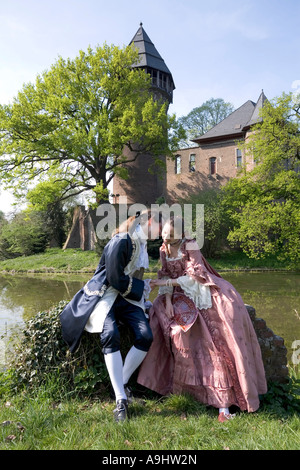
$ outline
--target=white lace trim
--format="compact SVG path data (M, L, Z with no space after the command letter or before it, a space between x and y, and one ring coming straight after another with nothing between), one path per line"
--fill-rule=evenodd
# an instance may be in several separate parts
M84 287L84 291L86 295L91 296L96 295L100 297L103 297L104 294L107 289L107 285L103 284L103 285L100 290L91 291L88 287L88 285L87 283Z
M132 288L133 280L132 276L129 276L129 281L127 290L121 295L124 297L126 297L131 292Z
M177 281L184 292L189 298L193 300L197 308L202 309L207 309L212 307L211 295L209 286L205 286L201 284L189 276L182 276L178 278L177 277Z
M149 279L145 278L147 279L144 279L144 293L143 295L145 300L149 299L149 298L151 291L150 283L151 279L148 278Z
M147 252L147 246L141 236L140 232L135 231L134 233L130 235L133 247L133 252L130 260L126 267L125 266L124 273L127 275L132 274L138 269L142 267L146 269L149 267L149 260Z

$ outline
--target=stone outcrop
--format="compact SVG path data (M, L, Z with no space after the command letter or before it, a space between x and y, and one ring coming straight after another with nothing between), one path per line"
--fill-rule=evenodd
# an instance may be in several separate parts
M253 324L261 348L263 360L267 381L283 383L287 382L289 373L287 365L287 350L284 344L284 339L281 337L273 333L271 329L267 327L265 320L256 317L256 313L254 307L246 305L249 314Z

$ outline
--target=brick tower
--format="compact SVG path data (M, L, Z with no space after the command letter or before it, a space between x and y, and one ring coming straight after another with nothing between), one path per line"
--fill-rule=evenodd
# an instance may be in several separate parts
M158 175L150 173L148 169L153 163L153 158L150 154L141 155L133 162L127 164L129 176L127 180L123 180L115 176L113 180L113 203L118 203L119 196L126 196L128 204L139 203L149 206L165 193L165 179ZM171 104L173 99L173 91L175 87L171 72L168 68L144 29L142 23L138 30L130 43L138 49L140 61L135 67L144 69L146 73L151 74L152 84L151 91L156 99L162 99ZM125 155L130 159L131 153L128 148ZM165 161L166 157L161 155L161 160Z

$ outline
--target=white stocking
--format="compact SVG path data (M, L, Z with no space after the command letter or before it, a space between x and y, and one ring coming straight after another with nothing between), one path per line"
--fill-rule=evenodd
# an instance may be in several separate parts
M111 383L115 393L116 400L123 399L127 399L123 384L123 364L122 357L120 351L115 352L104 355L106 366L110 377Z
M127 384L130 378L133 373L141 363L145 357L147 353L147 352L143 351L132 346L127 355L125 359L123 370L123 384Z
M227 415L231 414L229 412L229 408L220 408L219 411L219 413L222 413L222 411L225 415L229 414Z

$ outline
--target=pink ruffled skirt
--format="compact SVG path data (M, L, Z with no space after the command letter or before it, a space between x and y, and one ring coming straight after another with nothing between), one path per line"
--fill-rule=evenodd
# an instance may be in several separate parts
M222 278L219 282L223 284L222 292L217 292L212 295L212 308L199 310L199 314L193 326L185 332L165 315L164 294L156 298L150 311L150 324L154 338L152 345L140 369L138 377L138 383L162 395L188 393L192 395L202 403L218 408L236 405L242 410L252 412L257 410L259 406L259 395L266 393L267 388L260 347L248 312L240 296L232 286Z

